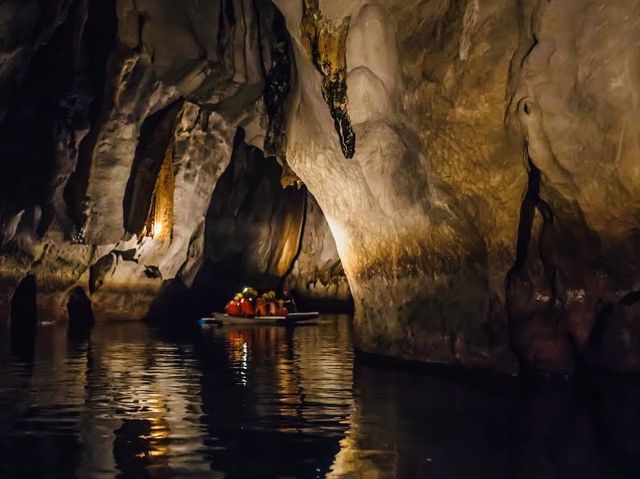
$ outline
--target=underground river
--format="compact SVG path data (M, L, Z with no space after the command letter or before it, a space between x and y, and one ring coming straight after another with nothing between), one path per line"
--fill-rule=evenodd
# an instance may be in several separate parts
M349 317L323 316L317 323L293 328L259 327L240 329L209 328L177 333L154 328L139 322L97 324L88 341L68 341L64 324L40 327L34 348L15 347L4 330L0 347L0 477L191 477L384 478L388 477L459 478L636 477L640 460L640 389L632 385L594 385L579 394L569 384L523 390L515 381L497 385L353 361Z

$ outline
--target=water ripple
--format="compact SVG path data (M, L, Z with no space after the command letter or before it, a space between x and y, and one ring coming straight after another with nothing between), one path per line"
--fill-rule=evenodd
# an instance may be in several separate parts
M246 476L256 467L272 467L272 474L296 477L315 475L316 469L328 471L340 439L344 437L352 404L352 357L347 320L324 319L318 327L297 329L269 328L224 331L207 330L185 342L161 339L145 325L136 323L97 325L88 344L69 344L63 327L55 326L39 330L34 361L24 362L0 353L0 473L47 477L110 477L114 475L162 477L218 477L225 474ZM291 448L302 451L298 458L278 464L269 460ZM313 447L326 449L327 441L332 444L328 452L313 453ZM248 462L246 467L237 466L239 453ZM35 456L45 460L30 461Z

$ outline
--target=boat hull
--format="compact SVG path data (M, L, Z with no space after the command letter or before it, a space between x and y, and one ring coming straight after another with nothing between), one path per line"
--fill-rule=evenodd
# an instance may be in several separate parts
M319 317L319 312L304 312L302 313L291 313L286 316L262 316L253 318L237 317L215 312L212 316L201 318L200 322L204 324L229 325L289 325L311 320Z

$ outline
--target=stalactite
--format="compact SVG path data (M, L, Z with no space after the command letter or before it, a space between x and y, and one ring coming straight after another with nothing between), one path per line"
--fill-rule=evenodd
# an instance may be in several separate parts
M347 91L346 41L349 30L350 17L345 17L340 24L336 25L324 17L319 9L318 0L305 0L301 25L302 39L311 57L316 68L322 74L322 91L323 97L329 108L335 127L340 139L341 148L345 158L353 158L355 151L356 135L352 128L347 109L348 102Z

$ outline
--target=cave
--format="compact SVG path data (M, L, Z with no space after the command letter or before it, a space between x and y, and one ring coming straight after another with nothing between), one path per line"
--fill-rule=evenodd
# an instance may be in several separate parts
M4 477L184 476L247 477L636 477L640 472L637 400L640 369L640 202L639 134L635 131L640 92L640 4L588 0L407 0L9 0L0 4L0 374L0 474Z

